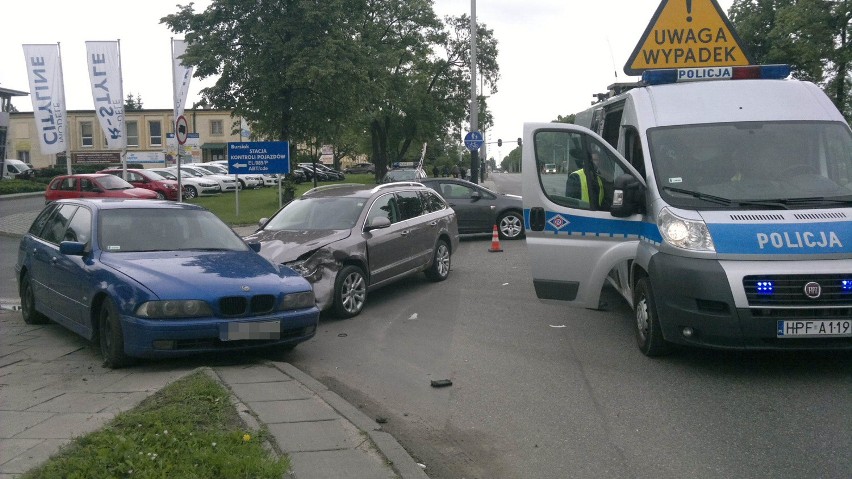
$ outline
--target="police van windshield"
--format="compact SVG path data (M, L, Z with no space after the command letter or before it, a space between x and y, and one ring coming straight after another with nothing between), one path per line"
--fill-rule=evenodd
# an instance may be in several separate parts
M648 131L649 146L655 178L662 197L672 206L697 209L813 208L818 207L834 207L852 202L852 136L848 127L842 123L809 121L805 122L751 122L708 124L653 128Z

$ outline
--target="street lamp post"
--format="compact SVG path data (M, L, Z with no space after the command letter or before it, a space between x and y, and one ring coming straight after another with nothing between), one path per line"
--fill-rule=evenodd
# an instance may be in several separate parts
M471 131L475 133L478 129L478 104L476 84L477 47L476 44L477 33L476 16L476 0L471 0L471 17L470 26L471 48L471 94L470 123ZM479 150L474 148L471 152L470 177L472 182L479 183Z

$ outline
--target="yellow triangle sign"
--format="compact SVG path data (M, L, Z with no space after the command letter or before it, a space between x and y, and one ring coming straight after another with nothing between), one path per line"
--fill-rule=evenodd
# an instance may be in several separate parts
M747 65L751 63L748 55L743 48L730 21L715 0L663 0L649 23L645 32L624 67L624 72L628 75L640 75L643 71L651 69L717 67Z

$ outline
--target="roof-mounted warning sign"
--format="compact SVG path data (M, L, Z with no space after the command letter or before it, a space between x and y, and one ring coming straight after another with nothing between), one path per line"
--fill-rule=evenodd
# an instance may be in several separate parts
M751 64L749 57L743 49L732 25L715 0L663 0L649 23L645 32L624 67L624 72L628 75L640 75L644 70L653 69L738 66Z

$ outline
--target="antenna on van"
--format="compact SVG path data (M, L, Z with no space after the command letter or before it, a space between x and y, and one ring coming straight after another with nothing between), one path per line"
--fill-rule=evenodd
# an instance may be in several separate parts
M614 77L617 81L618 78L617 69L614 59L613 50L610 41L609 37L607 35L607 38L606 38L611 58L612 63L613 65Z

